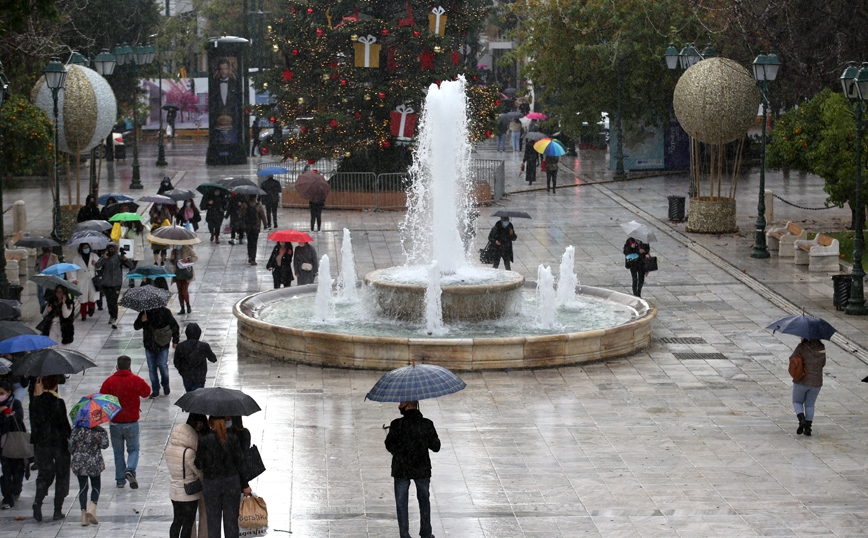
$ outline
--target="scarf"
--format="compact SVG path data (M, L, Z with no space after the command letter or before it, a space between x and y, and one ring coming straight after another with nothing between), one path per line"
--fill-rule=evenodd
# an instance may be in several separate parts
M184 211L184 219L188 221L192 219L194 215L194 211L193 211L192 207L186 207Z

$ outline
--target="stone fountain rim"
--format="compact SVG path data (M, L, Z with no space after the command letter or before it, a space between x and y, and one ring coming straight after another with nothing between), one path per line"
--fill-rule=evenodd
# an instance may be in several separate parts
M522 287L526 282L525 277L519 273L511 271L503 271L510 274L510 279L501 281L479 284L455 285L440 285L443 294L450 295L478 295L486 293L503 293ZM391 289L411 293L425 293L428 285L378 279L374 278L394 268L387 268L373 271L366 274L364 278L364 283L382 289Z

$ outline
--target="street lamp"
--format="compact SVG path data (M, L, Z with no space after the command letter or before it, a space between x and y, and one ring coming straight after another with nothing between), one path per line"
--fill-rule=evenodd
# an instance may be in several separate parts
M158 155L156 166L165 166L168 164L165 158L165 151L163 127L162 102L162 76L163 64L166 59L164 54L169 51L163 50L158 54L157 60L159 81L158 84L158 91L159 103L158 107L159 125L159 132Z
M60 203L59 174L58 159L58 123L59 119L58 100L58 93L64 88L67 74L66 68L55 56L48 64L44 70L44 74L47 86L51 91L53 100L54 124L54 181L55 185L54 226L52 233L52 237L59 243L62 241ZM55 251L61 261L63 260L62 249L59 245Z
M767 247L765 233L766 224L765 215L765 164L766 148L768 93L769 83L775 80L781 64L778 57L771 52L767 55L761 53L752 64L754 77L761 90L762 100L762 128L760 166L760 177L758 197L755 243L751 252L751 258L765 259L770 257Z
M861 68L856 68L855 63L851 62L840 78L845 97L849 99L855 111L857 135L856 140L856 177L855 194L856 216L855 222L854 261L851 276L852 281L850 297L844 313L851 315L863 315L868 314L864 299L863 282L865 274L862 262L862 250L864 242L863 230L865 219L862 202L862 117L865 101L868 97L868 63L863 63Z
M90 62L83 56L74 51L68 63L85 66L89 65L93 69L101 76L111 76L117 63L115 58L107 49L103 49L96 57L91 56ZM100 147L98 146L91 149L90 170L90 183L89 192L96 196L97 194L97 160Z
M2 63L0 63L0 208L3 208L2 149L2 107L8 95L8 90L9 82L3 71ZM8 291L9 283L6 274L5 243L5 239L2 214L0 215L0 298L5 299L8 297Z
M126 62L133 66L133 76L135 83L133 94L133 152L131 189L143 189L140 179L137 142L137 99L136 95L138 88L138 67L150 64L153 60L155 53L155 48L148 46L137 45L126 57Z

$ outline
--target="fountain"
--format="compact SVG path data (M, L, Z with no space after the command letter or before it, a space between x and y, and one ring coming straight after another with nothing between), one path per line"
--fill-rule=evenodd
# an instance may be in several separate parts
M256 354L293 362L355 368L397 368L413 361L430 362L455 369L519 368L570 364L629 354L648 343L656 309L645 300L609 290L578 285L574 269L574 247L569 247L562 260L557 288L550 268L539 266L537 286L516 272L476 266L468 261L459 230L472 230L469 179L470 146L467 135L467 108L464 79L430 86L420 122L420 135L411 172L414 181L408 195L408 211L401 228L402 246L407 262L404 266L375 270L354 286L355 272L349 230L344 230L337 293L333 296L328 256L320 262L319 284L273 290L247 297L236 304L239 355Z

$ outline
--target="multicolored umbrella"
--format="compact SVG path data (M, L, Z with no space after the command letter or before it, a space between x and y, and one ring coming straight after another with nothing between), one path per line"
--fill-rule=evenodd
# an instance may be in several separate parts
M142 221L143 219L140 215L136 213L126 212L121 212L123 213L118 213L109 218L109 222L119 222L138 221Z
M309 171L299 176L295 183L295 188L301 197L313 202L321 202L325 201L330 191L330 186L324 176L316 171Z
M129 289L119 300L118 305L135 310L139 312L151 310L166 306L171 296L171 292L167 290L153 286L141 286L141 287Z
M48 267L41 271L41 274L51 275L55 275L59 276L68 272L80 270L81 268L79 265L70 263L58 263Z
M545 138L540 140L532 145L537 152L547 156L561 156L566 154L566 150L560 142L549 138Z
M466 383L451 371L440 366L429 364L414 365L415 364L390 371L381 377L365 398L373 401L386 402L396 402L413 401L437 397L454 393L459 391L466 387Z
M195 233L182 226L173 225L171 226L163 226L154 230L146 236L147 240L153 243L171 245L188 245L197 244L201 242Z
M78 403L73 406L69 414L74 426L79 426L88 428L92 428L96 426L110 421L121 409L118 398L112 395L98 393L94 393L81 399Z
M307 233L289 229L287 230L276 231L268 236L268 240L277 242L292 243L301 243L312 242L313 240Z
M19 335L0 341L0 354L8 354L22 352L32 351L47 348L58 344L47 336L40 335Z

